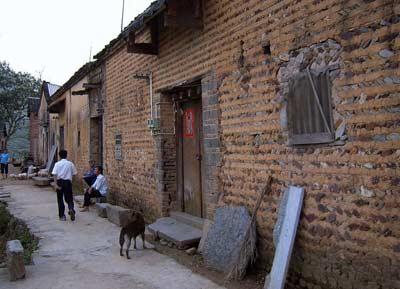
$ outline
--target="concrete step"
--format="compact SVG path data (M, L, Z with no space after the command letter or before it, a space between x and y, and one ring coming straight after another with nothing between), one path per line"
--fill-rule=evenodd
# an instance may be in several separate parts
M84 196L82 195L75 195L74 197L74 201L80 205L83 205L84 200Z
M130 218L132 214L132 210L109 204L106 207L107 217L109 221L117 225L122 227L126 225L128 223Z
M170 217L178 221L186 224L201 230L203 229L204 222L205 220L199 217L188 214L183 212L179 212L175 211L176 212L170 212Z
M175 244L179 249L183 249L190 246L198 244L201 238L202 234L202 230L196 228L170 217L163 217L165 218L160 218L154 223L149 225L148 228L149 231L159 238L161 238L171 242Z
M32 179L35 185L38 186L49 186L51 182L53 179L45 177L33 177Z
M91 202L92 204L101 203L107 203L107 201L106 197L100 197L96 198L91 198ZM81 205L83 205L84 199L84 195L75 195L74 197L74 201Z

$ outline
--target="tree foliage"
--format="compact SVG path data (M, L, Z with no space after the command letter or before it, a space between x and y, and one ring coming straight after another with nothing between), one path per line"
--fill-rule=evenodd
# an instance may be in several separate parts
M6 141L24 125L24 121L27 115L27 110L29 97L39 97L40 80L28 73L14 71L7 62L0 62L0 125L2 125L1 130L4 130Z

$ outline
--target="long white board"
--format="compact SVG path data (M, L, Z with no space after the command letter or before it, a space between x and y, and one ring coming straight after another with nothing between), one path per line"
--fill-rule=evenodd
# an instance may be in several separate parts
M287 203L284 207L284 217L275 253L271 271L265 282L264 289L283 289L285 284L286 277L289 266L299 220L303 202L304 192L304 188L290 186L287 199Z

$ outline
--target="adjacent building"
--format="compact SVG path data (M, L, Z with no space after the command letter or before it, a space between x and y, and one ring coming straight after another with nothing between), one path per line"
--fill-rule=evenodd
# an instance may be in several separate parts
M47 163L48 159L51 149L55 144L55 135L49 131L54 132L54 129L50 129L50 121L54 116L48 112L48 102L52 96L60 87L60 86L44 81L43 82L41 88L40 97L40 101L38 111L38 140L37 151L38 157L36 162L41 165Z
M81 177L88 168L90 159L97 164L102 164L102 136L103 132L102 117L103 112L102 105L102 70L100 62L91 62L84 65L63 85L48 99L49 124L50 148L53 144L60 150L65 148L68 152L68 158L74 162ZM77 185L82 185L78 177Z

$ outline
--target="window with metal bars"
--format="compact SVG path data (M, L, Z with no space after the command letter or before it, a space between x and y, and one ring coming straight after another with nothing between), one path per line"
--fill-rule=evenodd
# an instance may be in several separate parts
M329 70L320 73L312 72L307 68L291 80L289 84L289 89L287 109L289 136L289 145L300 145L309 144L328 143L334 141L334 136L331 97L331 81L329 75Z

